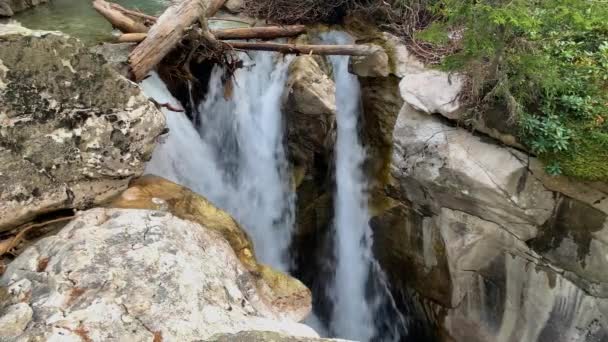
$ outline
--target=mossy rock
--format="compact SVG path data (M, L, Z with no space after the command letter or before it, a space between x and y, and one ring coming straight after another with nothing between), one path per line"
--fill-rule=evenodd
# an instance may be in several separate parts
M218 208L205 198L184 187L160 177L147 175L132 181L129 188L107 205L110 207L121 208L161 210L168 211L180 218L198 223L203 226L218 232L228 241L242 263L251 272L258 272L258 264L255 257L251 240L247 234L229 214Z
M115 208L158 210L167 211L182 219L198 223L202 226L220 233L229 243L240 261L255 279L258 290L262 295L265 302L277 312L284 314L291 319L298 321L305 318L310 312L312 307L310 290L298 280L267 265L258 263L255 255L252 241L242 227L227 213L219 208L202 196L195 193L187 188L160 177L152 175L146 175L131 182L130 187L119 196L106 205Z

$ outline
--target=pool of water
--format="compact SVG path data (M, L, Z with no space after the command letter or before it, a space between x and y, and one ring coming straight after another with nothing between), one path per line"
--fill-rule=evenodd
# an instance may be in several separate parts
M92 45L102 41L106 41L112 38L111 34L112 28L108 22L93 9L91 0L50 0L50 3L41 5L16 15L13 19L17 20L25 27L32 29L61 31L78 38L87 44ZM113 1L131 9L137 9L148 14L157 15L161 13L168 4L166 0L117 0Z

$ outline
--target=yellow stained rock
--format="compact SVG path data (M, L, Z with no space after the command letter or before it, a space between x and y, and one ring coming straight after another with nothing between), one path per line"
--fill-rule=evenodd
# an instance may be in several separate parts
M258 279L257 286L264 296L264 301L278 312L287 317L299 321L305 318L311 310L311 291L297 279L257 262L251 241L247 234L229 214L218 208L202 196L195 193L187 188L160 177L152 175L146 175L131 182L129 188L118 197L112 200L107 206L117 208L163 210L171 213L179 218L195 222L206 228L219 232L230 244L238 258L250 273Z

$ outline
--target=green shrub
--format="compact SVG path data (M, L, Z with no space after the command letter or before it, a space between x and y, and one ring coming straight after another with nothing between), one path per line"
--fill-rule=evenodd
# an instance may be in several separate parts
M443 0L442 5L434 7L441 19L416 36L437 43L437 37L447 36L449 30L460 29L463 33L460 51L444 58L441 68L465 72L471 77L469 96L471 110L482 114L488 107L497 103L506 104L509 112L505 120L515 120L520 128L520 140L546 163L548 172L592 180L608 180L607 138L608 134L608 2L583 0L544 0L540 1L520 0L481 0L475 1ZM442 33L437 30L443 26L446 30Z

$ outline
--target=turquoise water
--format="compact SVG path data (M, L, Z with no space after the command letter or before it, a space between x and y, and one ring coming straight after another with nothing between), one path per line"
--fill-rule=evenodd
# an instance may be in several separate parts
M108 22L93 9L91 0L50 0L50 3L41 5L35 8L16 15L14 19L18 21L24 26L31 29L50 30L54 30L61 31L78 38L87 44L95 44L101 41L106 41L112 38L111 34L112 28ZM148 14L156 15L161 13L168 3L162 0L116 0L115 2L120 4L127 8L136 9Z

